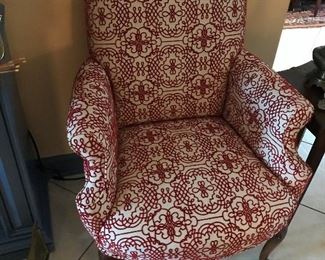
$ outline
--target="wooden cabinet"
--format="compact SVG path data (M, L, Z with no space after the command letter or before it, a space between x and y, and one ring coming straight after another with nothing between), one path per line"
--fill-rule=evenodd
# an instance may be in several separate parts
M27 254L31 241L31 233L33 224L38 223L50 248L53 247L47 185L47 176L42 173L38 170L34 151L28 135L28 131L26 125L15 80L15 74L0 74L0 259L23 259ZM3 60L10 60L9 50L4 31L4 7L0 4L0 16L1 14L0 32L4 42L5 48L5 56Z

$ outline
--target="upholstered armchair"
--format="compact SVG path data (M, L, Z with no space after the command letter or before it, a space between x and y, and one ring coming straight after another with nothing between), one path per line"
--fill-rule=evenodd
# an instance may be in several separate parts
M263 62L243 48L246 8L246 0L86 0L90 57L82 66L75 81L67 125L69 145L84 160L85 184L75 199L82 222L95 241L103 259L218 259L230 256L255 246L268 240L259 258L266 259L268 254L282 238L313 173L297 154L297 135L312 116L313 108L291 85L270 69Z

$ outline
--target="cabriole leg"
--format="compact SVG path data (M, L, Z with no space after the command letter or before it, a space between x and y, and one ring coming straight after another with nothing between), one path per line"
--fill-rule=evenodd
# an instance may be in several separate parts
M287 233L287 228L284 228L277 234L267 241L262 250L260 254L259 260L268 260L268 257L273 250L283 241Z

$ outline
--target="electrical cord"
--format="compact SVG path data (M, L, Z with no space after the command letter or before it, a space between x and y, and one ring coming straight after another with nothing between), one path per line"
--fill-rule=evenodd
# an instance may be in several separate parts
M61 172L57 169L45 167L40 156L39 150L35 139L31 132L28 129L28 134L33 145L34 149L36 153L37 159L39 166L40 170L44 173L50 176L52 179L62 181L69 181L80 180L84 179L84 177L66 178L62 176Z

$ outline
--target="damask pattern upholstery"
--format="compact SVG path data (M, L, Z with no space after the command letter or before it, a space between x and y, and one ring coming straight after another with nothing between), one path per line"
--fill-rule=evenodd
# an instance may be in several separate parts
M117 153L117 127L114 104L110 83L106 73L96 61L88 59L83 65L77 75L74 86L67 124L69 144L73 151L84 159L85 184L83 189L76 198L78 211L82 220L90 234L96 239L99 231L105 221L108 214L114 202L116 189Z
M100 232L101 241L97 244L105 254L112 255L119 259L217 259L228 256L257 244L271 237L284 226L291 215L296 201L285 185L259 160L227 122L220 118L210 117L160 122L124 128L119 133L119 161L118 180L116 199L112 210Z
M89 42L91 57L82 66L75 81L67 125L69 146L84 160L85 184L77 196L76 201L81 220L103 253L123 259L148 259L152 260L175 259L217 259L240 252L270 238L285 226L295 210L299 199L312 173L296 152L296 136L312 116L312 106L285 81L254 56L243 49L243 36L246 0L195 0L191 1L173 0L86 0L88 19Z
M299 92L278 74L274 72L264 63L260 59L244 50L242 50L235 60L229 78L229 83L226 103L223 116L249 145L254 151L266 164L269 168L293 189L297 197L302 193L311 174L311 170L302 160L298 155L297 150L297 134L310 119L313 113L313 107Z
M217 0L196 0L192 1L174 0L87 0L89 40L92 54L105 69L112 81L117 109L117 119L120 126L150 121L212 115L219 116L222 112L228 73L233 59L241 48L243 43L243 34L245 22L245 11L246 1L230 0L221 1Z

